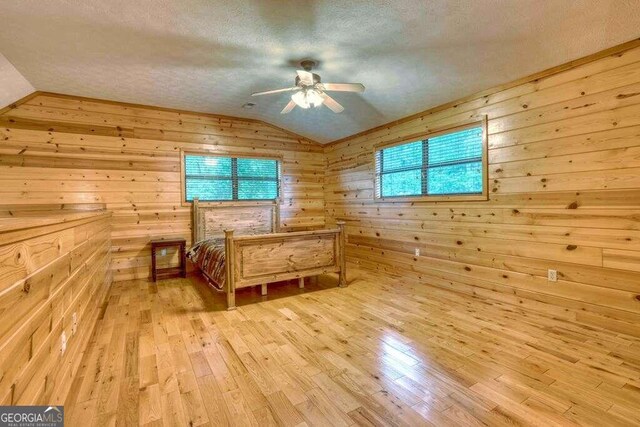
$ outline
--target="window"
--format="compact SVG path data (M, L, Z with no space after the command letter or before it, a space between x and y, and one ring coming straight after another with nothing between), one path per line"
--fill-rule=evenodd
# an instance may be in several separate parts
M279 161L275 159L261 158L227 157L213 155L190 153L184 153L183 164L183 180L184 202L192 202L195 197L204 202L211 201L249 201L274 200L279 197Z
M476 123L451 130L435 133L417 141L403 143L378 149L375 153L376 171L376 197L381 199L390 198L409 198L413 197L432 198L440 198L445 200L471 198L486 198L486 163L484 129L484 123Z

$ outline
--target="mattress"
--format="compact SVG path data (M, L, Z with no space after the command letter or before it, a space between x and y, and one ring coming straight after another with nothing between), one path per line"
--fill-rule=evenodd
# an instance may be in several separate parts
M197 265L212 286L218 290L223 290L226 281L225 264L225 242L224 238L214 238L197 242L194 246L189 249L187 256L193 263Z

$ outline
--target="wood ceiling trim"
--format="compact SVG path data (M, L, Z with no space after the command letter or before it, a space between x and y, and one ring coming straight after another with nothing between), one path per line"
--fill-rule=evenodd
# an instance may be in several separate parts
M33 98L41 94L41 92L37 91L35 91L28 95L27 95L20 99L12 103L5 107L0 109L0 115L2 115L11 110L16 108L32 99Z
M321 147L323 145L311 139L298 134L265 121L261 120L242 117L229 116L216 114L185 110L149 105L123 102L111 100L87 97L65 94L43 91L36 91L0 110L0 116L11 110L16 108L21 105L38 96L46 96L90 102L95 102L132 108L148 109L173 113L195 115L217 119L228 120L239 120L247 122L265 125L291 136L300 142Z
M640 46L640 37L632 40L578 59L541 71L535 73L501 85L496 86L458 99L387 123L331 142L323 145L325 148L332 147L346 141L367 135L375 132L430 115L434 113L454 107L462 103L494 94L511 88L557 74L572 68L610 56L616 55Z

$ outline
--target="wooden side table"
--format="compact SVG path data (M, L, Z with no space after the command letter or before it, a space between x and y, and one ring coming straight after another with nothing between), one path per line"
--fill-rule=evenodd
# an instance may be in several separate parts
M151 240L152 275L153 282L156 282L158 278L177 277L175 276L186 277L186 239L182 238L155 238ZM156 253L158 248L175 247L176 245L179 249L180 265L179 267L157 268Z

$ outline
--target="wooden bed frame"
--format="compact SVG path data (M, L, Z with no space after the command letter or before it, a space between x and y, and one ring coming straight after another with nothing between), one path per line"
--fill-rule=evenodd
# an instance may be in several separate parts
M200 204L198 199L193 199L193 243L210 238L225 237L225 261L226 283L222 284L226 293L228 310L235 309L235 289L258 285L262 285L262 294L266 296L268 283L298 278L299 287L304 288L304 278L329 273L338 273L338 286L346 287L346 275L344 222L337 222L338 228L309 231L279 233L279 200L272 204L256 203L245 203L232 206L221 204Z

